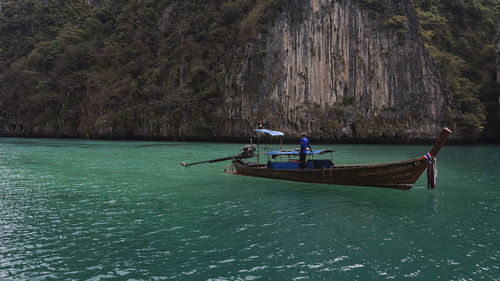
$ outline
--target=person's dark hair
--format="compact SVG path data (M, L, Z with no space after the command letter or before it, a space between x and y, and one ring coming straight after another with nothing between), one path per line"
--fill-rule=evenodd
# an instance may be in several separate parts
M302 133L302 137L305 137L306 135L306 133Z

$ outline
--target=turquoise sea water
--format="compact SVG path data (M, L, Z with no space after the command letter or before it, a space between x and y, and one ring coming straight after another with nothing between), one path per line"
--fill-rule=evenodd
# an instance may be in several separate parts
M436 190L427 190L425 175L408 191L358 187L344 187L279 181L223 174L225 163L204 164L186 169L178 165L182 161L191 162L227 156L239 152L241 144L25 139L0 138L0 280L324 280L382 280L386 279L457 280L500 280L500 170L500 146L445 146L438 157L438 186ZM431 146L331 145L337 164L395 161L423 155Z

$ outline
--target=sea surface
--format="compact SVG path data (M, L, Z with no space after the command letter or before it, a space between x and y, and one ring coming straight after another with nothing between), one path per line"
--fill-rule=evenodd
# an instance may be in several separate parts
M227 162L197 165L186 169L178 164L182 161L192 162L228 156L239 152L242 144L30 139L0 138L0 280L386 280L500 280L500 146L444 146L438 157L438 185L436 190L428 190L425 175L408 191L362 187L334 186L261 179L223 173ZM424 155L431 146L375 145L332 145L327 147L336 150L333 161L338 164L371 163L402 160ZM326 148L312 143L314 149Z

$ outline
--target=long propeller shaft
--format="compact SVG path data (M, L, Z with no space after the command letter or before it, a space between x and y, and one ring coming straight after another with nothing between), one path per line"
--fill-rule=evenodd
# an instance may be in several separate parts
M248 154L239 154L231 156L209 160L197 162L187 164L184 162L179 163L184 167L191 167L189 166L205 163L211 163L225 161L235 159L239 159L250 158L256 156L255 154L248 155Z

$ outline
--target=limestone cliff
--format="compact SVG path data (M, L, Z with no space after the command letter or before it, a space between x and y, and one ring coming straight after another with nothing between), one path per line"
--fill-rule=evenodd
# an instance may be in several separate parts
M266 36L259 41L247 44L243 61L232 67L233 71L227 79L226 108L231 119L226 124L226 135L242 134L245 128L238 125L243 123L251 125L258 120L268 120L269 126L294 133L304 130L319 136L345 135L357 137L382 136L433 137L445 123L444 115L448 102L447 95L428 53L419 37L417 16L409 1L386 1L383 7L385 16L381 16L363 1L345 0L297 0L286 2L281 13L270 25Z
M89 0L70 2L53 2L48 0L30 10L13 0L0 14L0 93L0 136L28 136L114 138L178 138L226 136L244 137L252 134L257 121L264 121L266 127L282 130L292 136L304 131L325 139L348 137L364 139L380 137L419 138L434 138L445 124L455 131L450 108L453 102L441 82L432 60L420 38L418 18L410 0L277 0L255 1L122 1ZM34 19L42 19L38 24L33 24Z
M499 19L497 30L497 36L496 49L497 59L496 63L497 67L497 83L500 84L500 21ZM500 100L499 101L500 103Z
M497 25L497 34L496 51L496 55L497 62L496 60L497 70L497 78L496 80L498 85L500 86L500 20L499 18ZM500 94L498 97L498 109L499 107L498 114L499 112L498 117L500 120Z

